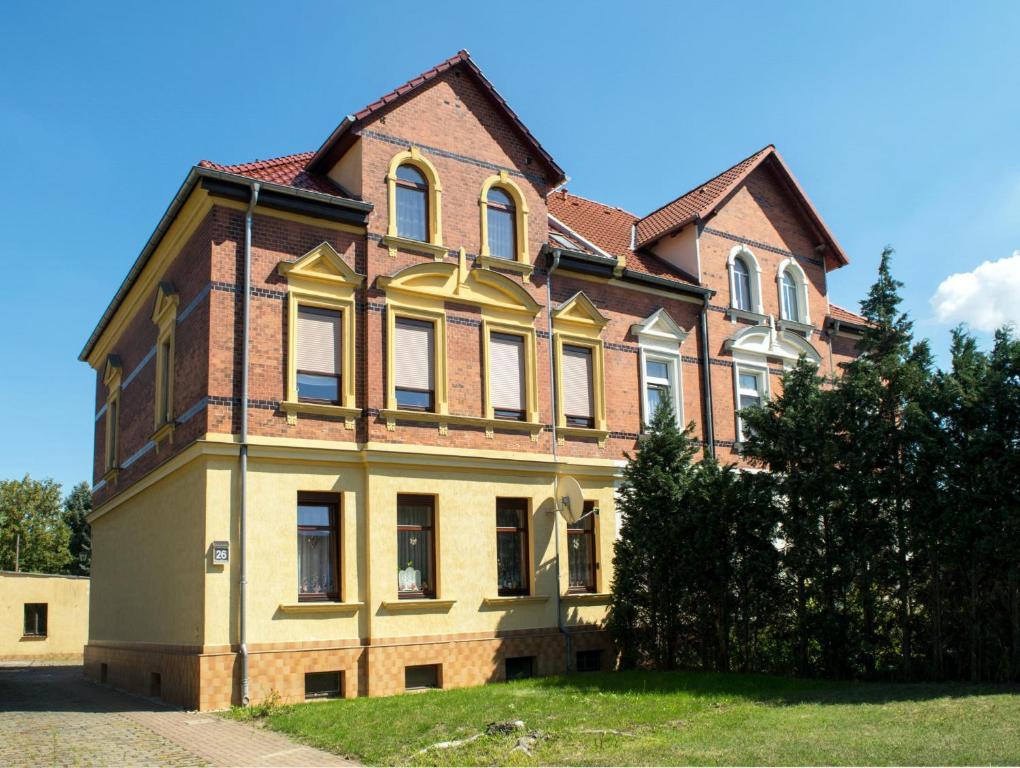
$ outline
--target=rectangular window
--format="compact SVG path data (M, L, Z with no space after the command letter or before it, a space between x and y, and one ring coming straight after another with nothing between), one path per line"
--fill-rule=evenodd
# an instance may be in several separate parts
M26 603L24 606L24 636L41 637L47 637L48 604L42 603Z
M647 359L645 366L646 403L646 424L650 422L660 403L666 402L673 406L674 402L671 364L663 360Z
M340 547L338 502L334 494L302 494L298 496L297 531L299 601L336 601L340 600L339 579L339 557Z
M400 318L395 321L395 334L393 356L394 361L395 391L397 407L403 409L426 411L434 410L434 394L435 326L432 322Z
M592 358L592 348L564 344L562 351L562 379L561 386L564 414L567 426L594 428Z
M578 651L575 657L575 667L577 672L597 672L601 670L601 663L602 651L597 649L592 650Z
M753 406L761 405L764 398L764 390L765 372L749 371L745 369L739 369L737 373L737 411ZM738 440L745 440L749 435L745 430L743 422L738 413L737 426L737 434Z
M423 665L409 666L405 667L405 690L411 690L438 688L440 685L440 669L439 665L434 664L430 665Z
M596 592L596 566L595 515L589 514L594 508L594 502L586 501L584 505L585 517L576 523L569 524L567 528L568 564L569 577L568 588L569 592Z
M168 424L172 419L171 387L173 362L172 355L172 347L170 338L166 338L160 344L159 358L161 363L159 389L158 420L159 424Z
M300 306L297 311L296 366L298 400L336 404L340 402L341 356L341 311Z
M489 375L491 403L494 417L498 419L524 420L526 411L525 370L525 340L523 336L493 332L490 336L490 366Z
M397 502L397 546L398 596L402 599L425 598L435 597L435 562L434 539L435 500L432 496L415 495L399 495Z
M518 657L506 658L505 663L505 677L507 681L510 681L530 678L534 676L534 657L530 656L526 657Z
M528 524L528 501L524 499L497 499L496 507L497 557L498 595L526 595L529 589Z
M338 698L342 696L342 679L340 670L321 672L304 673L305 687L305 699Z
M106 471L117 468L119 460L119 393L108 401L106 419Z

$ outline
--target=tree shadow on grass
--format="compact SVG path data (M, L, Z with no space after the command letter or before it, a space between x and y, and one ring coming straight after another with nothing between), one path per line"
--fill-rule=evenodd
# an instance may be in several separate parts
M761 674L721 673L685 671L625 671L608 673L585 673L536 679L532 681L536 687L582 693L644 694L659 695L681 694L713 700L735 698L778 706L805 704L833 705L876 704L993 695L1020 695L1020 685L1007 685L948 683L902 683L812 680Z

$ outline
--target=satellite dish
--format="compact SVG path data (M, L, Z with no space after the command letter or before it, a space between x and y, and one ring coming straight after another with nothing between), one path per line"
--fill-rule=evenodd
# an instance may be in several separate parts
M568 524L576 523L584 513L584 500L582 490L577 480L570 476L559 477L556 488L557 500L557 508Z

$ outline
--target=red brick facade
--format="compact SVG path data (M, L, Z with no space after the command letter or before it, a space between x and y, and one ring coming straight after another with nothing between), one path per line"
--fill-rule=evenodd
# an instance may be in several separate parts
M556 446L559 456L619 460L636 448L642 420L639 344L631 328L662 308L688 336L679 348L682 420L695 423L696 436L708 443L708 408L720 458L740 461L732 446L736 439L733 358L726 341L757 321L731 318L728 260L734 246L746 245L758 262L763 315L780 317L777 271L782 261L793 258L806 275L811 326L810 341L827 373L854 353L852 336L830 334L826 270L839 265L820 248L824 239L778 164L753 166L710 215L637 251L617 245L600 246L599 222L555 228L577 246L549 278L552 252L565 242L551 237L550 208L567 204L557 172L466 63L455 62L400 97L360 118L343 140L360 147L360 165L343 177L352 190L335 187L335 197L358 197L372 206L363 232L305 213L283 214L260 204L252 224L249 395L249 429L252 436L411 445L547 457L553 452L548 313L582 291L608 321L600 337L604 345L607 440L569 436ZM448 263L458 263L457 249L465 248L470 268L481 249L479 191L487 178L504 170L524 193L528 208L528 250L536 269L529 279L507 272L543 308L535 319L538 419L545 427L535 442L526 432L495 431L490 437L483 426L450 424L445 433L433 423L400 422L391 430L378 412L386 407L386 294L376 281L412 265L433 262L433 256L400 249L394 256L382 241L388 230L387 172L394 154L414 145L434 166L442 183L442 236ZM151 318L154 290L119 334L101 327L99 337L122 362L119 472L104 482L105 438L103 360L92 360L97 367L95 454L96 508L107 504L204 435L236 435L239 429L244 201L209 188L210 208L158 280L173 285L179 297L174 369L173 412L178 421L170 443L152 446L156 367L152 354L158 331ZM324 241L365 281L356 294L356 406L363 410L352 433L342 419L303 413L291 424L279 404L286 399L287 283L277 270L281 263L294 262ZM477 306L447 301L449 413L463 416L484 417L481 316ZM204 707L227 704L231 683L201 683L200 663L195 660L178 665L182 700L198 699L200 689ZM361 650L344 651L349 691L398 689L396 682L366 679L365 664L384 663L388 651L377 649L362 661ZM678 268L656 254L667 240L686 237L696 229L699 275ZM89 652L92 666L130 656L132 651L96 645ZM258 163L238 169L220 166L242 190L249 179L260 179ZM500 672L491 666L462 673L469 683L499 678ZM541 653L543 670L557 669L554 637ZM621 260L616 268L581 269L584 258L605 264L608 256ZM297 200L312 170L302 171L289 184ZM776 392L783 361L766 358ZM492 638L469 653L491 657ZM324 173L317 174L313 192L331 186ZM712 392L705 398L704 367L711 373ZM613 242L628 242L632 233L620 230ZM285 663L275 674L282 678L293 672ZM234 674L232 654L222 674ZM551 279L552 306L547 306L547 282ZM707 316L707 339L702 336L702 315ZM192 194L201 194L201 175ZM637 218L623 212L623 224ZM658 283L641 277L656 274Z

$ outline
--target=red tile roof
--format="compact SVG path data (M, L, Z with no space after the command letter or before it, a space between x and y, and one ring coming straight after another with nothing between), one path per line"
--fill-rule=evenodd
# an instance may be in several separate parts
M834 304L830 303L829 308L829 316L836 320L838 320L864 326L868 324L867 319L860 315Z
M373 102L355 114L344 119L307 163L310 170L323 172L335 159L332 152L343 136L357 130L362 123L455 66L464 66L472 74L492 100L546 165L553 175L552 186L558 185L566 179L565 173L553 159L472 60L468 51L462 49L457 54L429 69Z
M769 145L749 156L716 176L642 218L636 223L636 241L638 247L643 247L664 236L673 232L694 221L707 219L753 171L767 161L771 162L786 183L788 190L801 206L818 231L819 236L825 241L838 266L847 265L848 259L840 246L773 145Z
M232 165L224 165L205 160L199 161L199 167L208 168L286 186L338 196L349 197L352 196L326 177L310 174L304 168L314 153L306 152L276 158Z
M641 244L646 244L680 228L698 218L706 218L718 203L722 201L748 174L773 147L769 145L739 162L708 181L698 186L642 218L637 224L637 241Z
M637 272L682 282L696 284L692 277L653 255L632 250L630 246L633 224L638 220L635 215L620 208L608 206L561 190L550 194L547 200L549 213L572 231L609 255L624 260L626 267ZM556 228L554 221L551 227Z

